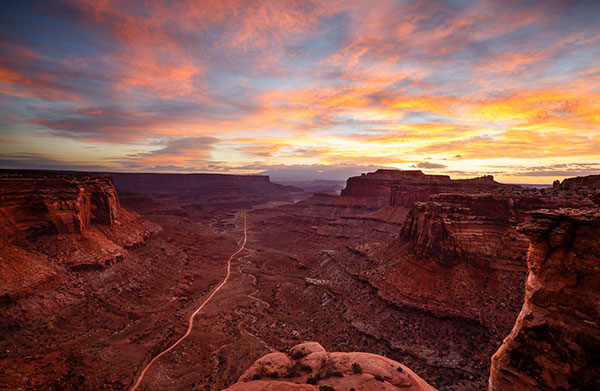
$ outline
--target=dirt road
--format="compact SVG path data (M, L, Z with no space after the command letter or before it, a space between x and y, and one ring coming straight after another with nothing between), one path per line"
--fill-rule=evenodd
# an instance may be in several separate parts
M231 267L231 263L234 257L244 250L247 240L247 212L243 212L244 222L244 236L243 241L239 249L230 256L227 262L227 272L224 279L213 291L206 299L190 316L188 320L188 327L186 333L174 343L166 349L154 357L144 368L134 384L129 391L135 391L141 384L147 371L158 359L176 347L189 336L192 331L195 317L227 282L230 276Z

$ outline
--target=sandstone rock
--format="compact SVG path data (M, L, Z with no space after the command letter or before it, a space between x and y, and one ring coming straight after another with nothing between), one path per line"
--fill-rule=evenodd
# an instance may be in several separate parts
M589 191L600 190L600 175L591 175L587 176L584 176L564 179L560 184L555 183L554 185L556 189L562 190L566 190L577 191L575 190Z
M113 225L116 221L119 204L114 185L108 177L91 178L87 177L49 176L45 178L34 178L23 176L14 176L2 175L0 179L0 246L4 245L17 239L32 235L62 234L81 233L91 224Z
M158 230L157 226L143 219L138 215L121 206L112 180L108 177L103 177L55 172L3 171L0 175L0 263L0 295L7 295L13 299L31 292L37 286L54 278L62 267L81 271L104 268L123 259L128 250L140 244L151 234Z
M349 197L368 198L370 205L379 207L388 206L410 208L416 202L427 201L431 195L446 192L471 192L489 190L496 188L511 187L494 181L492 176L462 180L453 180L447 175L427 175L419 170L410 170L406 171L396 170L386 170L380 169L375 172L349 178L346 187L341 193L342 197Z
M517 320L510 334L493 357L489 385L489 391L578 390L600 390L600 373L598 366L600 351L600 212L591 210L558 209L535 212L520 229L532 240L528 255L529 272L526 285L525 300Z
M404 365L390 359L375 354L356 352L345 353L341 352L328 353L321 345L315 342L306 342L290 348L289 356L283 353L272 353L262 357L246 370L237 383L226 389L228 391L280 390L317 390L324 385L339 391L350 390L376 390L435 391L435 389Z

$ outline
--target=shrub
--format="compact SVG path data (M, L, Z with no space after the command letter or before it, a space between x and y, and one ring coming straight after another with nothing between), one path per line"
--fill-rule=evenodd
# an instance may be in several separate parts
M362 374L363 371L361 365L357 363L353 363L352 366L352 372L355 374Z
M312 376L307 379L307 384L315 385L321 380L321 376L318 374L314 375L316 376Z
M335 391L334 388L330 386L324 385L319 387L319 391Z
M302 365L300 368L300 370L307 373L311 373L313 369L312 368L310 365Z
M402 367L398 367L397 370L399 372L403 372L403 368Z
M277 371L275 371L270 373L269 372L268 377L275 379L276 379L280 376L279 375Z
M378 381L383 382L384 380L380 375L377 375L373 377Z
M305 352L301 350L296 350L291 356L292 359L294 360L298 360L306 356L306 354Z
M331 371L327 372L325 377L343 377L343 373L339 371Z

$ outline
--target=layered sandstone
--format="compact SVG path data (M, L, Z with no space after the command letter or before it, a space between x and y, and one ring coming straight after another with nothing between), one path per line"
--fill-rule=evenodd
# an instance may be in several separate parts
M360 390L374 391L378 390L385 391L403 390L408 391L436 391L407 367L393 360L375 354L356 352L328 352L319 344L315 342L306 342L290 348L288 354L277 352L268 354L259 359L249 368L242 375L237 383L227 388L226 391L252 391L265 390L282 391L286 390L313 391L321 389L341 391Z
M528 211L552 205L556 203L560 205L564 201L558 200L552 202L541 196L535 191L527 191L517 192L502 192L467 194L440 194L432 196L429 202L414 204L401 230L398 242L406 243L406 247L410 253L420 259L430 259L443 266L450 266L459 262L468 262L502 268L510 265L524 267L525 254L529 243L526 237L516 230L516 225L524 220Z
M440 193L457 192L476 192L511 186L501 184L493 180L492 176L461 180L452 180L448 175L428 175L419 170L388 170L380 169L375 172L349 178L346 187L340 194L345 197L367 198L371 207L381 207L386 206L410 208L416 202L428 200L431 195Z
M65 267L74 270L102 269L124 258L129 249L141 243L159 228L121 206L112 180L107 177L95 177L78 174L74 175L56 172L28 172L4 171L0 176L0 256L2 260L0 279L0 294L12 299L31 293L34 287L57 278Z
M531 218L520 229L531 241L528 257L528 274L525 290L525 301L513 329L492 359L489 391L566 390L591 390L600 388L600 373L598 369L600 346L600 212L593 210L558 209L533 212Z
M487 325L501 328L510 327L521 303L521 295L518 288L526 272L526 255L530 240L515 228L525 220L528 212L540 208L591 206L591 201L551 196L551 190L517 189L505 189L491 192L472 194L434 194L427 203L416 203L409 213L403 225L398 238L375 254L382 259L385 271L382 275L371 273L369 277L387 296L400 303L409 303L436 313L467 317Z
M63 176L32 177L5 174L0 179L0 246L21 238L33 235L70 234L82 234L91 224L112 225L116 221L119 208L119 203L114 185L108 176L96 178Z

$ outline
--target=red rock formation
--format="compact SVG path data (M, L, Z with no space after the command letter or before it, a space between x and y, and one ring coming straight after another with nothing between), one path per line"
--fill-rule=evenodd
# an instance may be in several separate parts
M288 354L277 352L268 354L259 359L249 368L242 375L237 383L227 388L226 391L252 391L265 390L282 391L289 390L316 391L320 389L333 389L339 391L359 390L386 391L404 390L409 391L436 391L432 387L407 367L393 360L375 354L355 352L346 353L340 352L329 353L319 344L315 342L305 342L291 348Z
M365 270L364 275L379 291L383 297L399 305L408 305L441 316L450 316L470 319L495 330L508 330L514 321L521 302L521 296L518 287L523 281L526 270L525 259L528 242L527 238L516 230L516 225L525 219L527 211L546 205L546 200L533 194L522 194L511 191L493 193L471 194L436 194L427 203L416 203L409 213L403 225L398 238L369 256L379 265L377 271Z
M260 175L195 174L110 173L119 192L130 192L150 195L156 198L175 197L179 200L202 203L203 205L214 204L227 204L252 205L272 201L290 201L302 194L303 190L290 186L279 185L271 182L268 176Z
M584 191L589 191L600 190L600 175L589 175L591 176L586 176L570 178L565 179L561 182L556 181L553 185L554 188L560 190L568 190L575 191L579 190Z
M449 267L457 262L468 262L506 267L512 264L517 267L524 267L525 254L528 246L528 241L525 236L516 231L516 225L525 219L526 212L549 205L549 201L533 192L521 194L509 192L503 193L463 194L439 194L432 196L429 202L416 204L411 210L399 235L399 242L406 243L410 253L420 259L428 259Z
M600 356L600 212L592 210L559 209L552 211L548 210L532 213L532 217L520 229L531 241L528 257L529 272L526 285L525 301L513 329L492 359L489 391L580 390L600 390L599 360Z
M452 192L476 192L511 186L495 182L491 176L462 180L453 180L447 175L427 175L419 170L402 171L398 170L384 170L380 169L375 172L349 178L346 187L340 194L344 197L368 198L369 205L373 208L386 206L411 208L414 202L427 201L432 194Z
M20 296L31 291L34 286L55 277L62 266L74 269L103 268L123 258L128 249L139 244L158 228L120 205L114 185L111 178L43 172L5 172L0 177L0 256L3 261L0 276L0 295Z
M115 188L110 178L104 177L100 178L57 176L50 176L46 178L35 178L9 175L0 178L0 247L17 239L32 235L39 235L81 233L92 224L112 225L116 221L119 204Z

